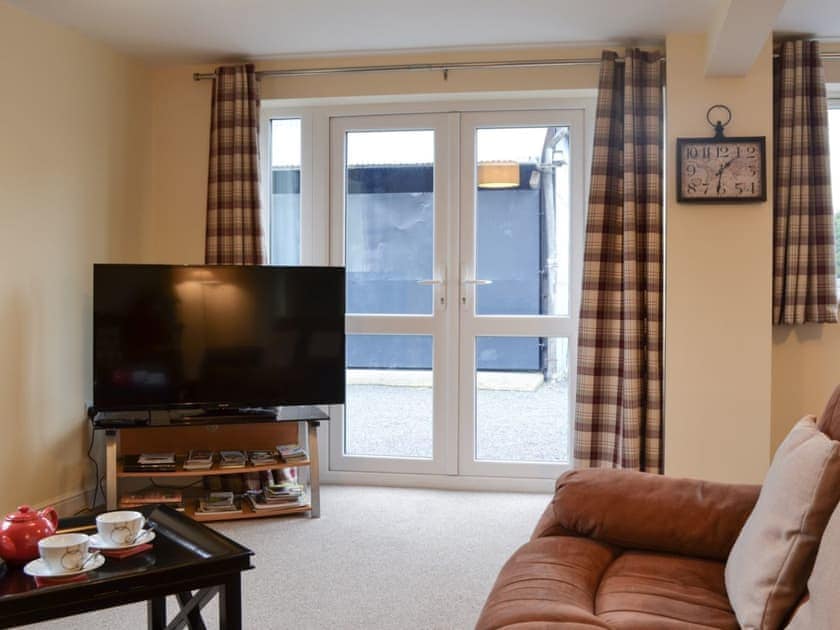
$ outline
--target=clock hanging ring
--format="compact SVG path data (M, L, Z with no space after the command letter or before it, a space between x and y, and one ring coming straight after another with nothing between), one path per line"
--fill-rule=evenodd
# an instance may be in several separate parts
M707 109L706 120L714 130L714 136L701 138L677 138L677 200L681 203L752 203L766 201L766 144L764 136L724 136L724 128L730 124L733 118L731 110L726 105L716 104ZM713 111L717 114L713 123Z

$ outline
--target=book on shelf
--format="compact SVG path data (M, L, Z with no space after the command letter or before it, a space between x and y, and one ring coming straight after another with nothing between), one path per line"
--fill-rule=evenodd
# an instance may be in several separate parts
M146 465L157 464L175 464L175 452L168 452L166 453L141 453L138 457L138 463Z
M204 498L199 500L198 506L196 510L196 514L217 514L240 513L242 510L241 506L237 503L233 492L211 492Z
M141 456L137 455L127 455L123 457L123 472L146 472L150 473L169 472L176 472L176 465L174 460L170 463L143 463L139 461Z
M136 503L128 501L125 501L121 498L118 503L118 508L123 509L132 510L150 505L149 503L140 502ZM178 502L173 502L159 503L163 505L181 512L185 511L185 504L182 500ZM154 503L151 505L157 505L158 503Z
M191 449L183 465L183 470L207 470L212 468L214 455L214 451Z
M276 451L284 462L289 463L293 463L305 461L308 459L308 455L305 449L298 444L285 444L276 446Z
M302 495L291 500L280 502L274 502L267 500L263 494L253 494L249 493L245 497L254 511L267 511L280 512L295 509L307 505L306 498Z
M276 464L278 461L278 455L276 451L268 450L253 450L248 452L248 458L251 464L258 466Z
M181 491L177 489L173 489L153 487L140 490L135 492L125 493L120 496L120 503L130 503L135 505L139 504L178 503L183 500L183 495Z
M220 453L220 462L219 464L220 468L238 468L245 467L247 462L246 454L242 451L228 450L222 450Z

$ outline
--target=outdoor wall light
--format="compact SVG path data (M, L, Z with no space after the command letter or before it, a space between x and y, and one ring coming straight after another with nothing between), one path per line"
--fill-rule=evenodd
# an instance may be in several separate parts
M492 189L515 188L520 185L519 163L510 161L489 161L478 163L478 187Z

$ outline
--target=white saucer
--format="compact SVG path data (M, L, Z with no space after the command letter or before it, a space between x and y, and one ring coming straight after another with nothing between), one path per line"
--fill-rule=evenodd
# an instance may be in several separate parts
M115 550L128 549L151 542L155 539L155 531L145 530L134 543L120 545L112 543L107 543L97 534L90 535L90 547L102 550Z
M52 572L41 558L36 559L26 564L23 568L24 573L33 577L55 578L62 577L69 577L77 575L100 568L105 562L105 557L98 553L86 566L79 570L56 572Z

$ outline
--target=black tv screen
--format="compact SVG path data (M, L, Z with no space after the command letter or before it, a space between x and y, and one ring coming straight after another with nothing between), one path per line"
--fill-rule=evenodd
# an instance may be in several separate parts
M329 267L221 266L94 264L93 325L93 404L99 411L191 407L254 407L345 403L344 268Z

